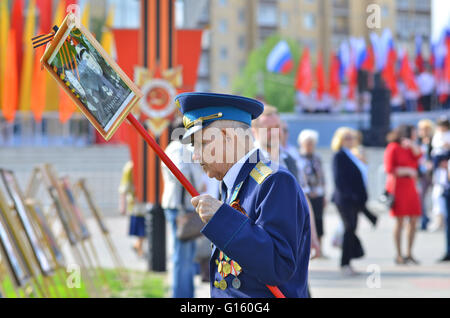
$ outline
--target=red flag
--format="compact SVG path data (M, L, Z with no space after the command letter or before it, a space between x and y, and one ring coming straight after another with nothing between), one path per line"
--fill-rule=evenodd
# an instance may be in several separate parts
M319 101L321 101L323 97L323 95L325 91L325 77L323 65L323 58L322 53L320 50L319 52L316 69L317 89L317 97Z
M16 51L18 64L17 65L18 74L21 74L22 69L23 53L23 32L24 24L23 15L24 5L23 0L17 0L13 2L11 28L15 30L16 42Z
M450 36L449 32L447 32L445 40L446 42L447 53L445 59L444 78L447 82L450 82Z
M10 29L9 33L8 42L5 59L7 61L4 72L3 77L0 82L3 88L3 93L1 103L1 107L3 115L8 122L13 122L17 108L18 102L18 76L17 67L16 44L16 38L14 29Z
M415 79L414 72L413 72L409 62L408 54L406 53L401 61L400 76L405 84L408 90L416 91L417 92L418 91L418 87Z
M416 56L415 65L416 63L416 68L418 71L419 72L423 72L425 67L424 66L424 60L421 53L420 53Z
M340 98L340 84L339 71L340 65L338 57L334 54L332 54L330 58L329 75L329 80L328 91L330 96L332 96L335 100L339 100Z
M40 29L43 30L43 33L48 33L51 31L52 25L52 0L37 0L36 4L39 11L39 13Z
M389 50L388 55L385 67L382 72L382 77L384 80L388 89L391 91L392 96L396 96L398 92L397 82L396 77L395 71L395 67L397 56L396 51L392 48L390 49Z
M354 100L356 96L357 82L357 69L355 64L353 62L349 69L348 74L348 91L347 98L350 100Z
M33 113L36 122L40 122L42 119L42 115L45 109L46 101L46 81L47 77L45 72L41 66L40 59L43 55L45 50L45 46L40 46L42 47L37 48L35 53L33 75L33 83L31 93L31 103L30 108ZM38 34L42 34L42 32Z
M306 47L303 52L302 56L300 60L297 72L296 82L295 86L298 91L308 94L311 92L313 79L312 78L312 71L310 59L309 49L310 48Z
M183 66L183 88L178 92L194 91L195 86L197 82L198 71L198 67L200 59L201 53L201 44L202 30L177 30L177 64Z
M369 72L373 73L375 69L375 58L373 48L372 46L368 46L367 51L367 55L362 65L361 64L361 69L366 71Z

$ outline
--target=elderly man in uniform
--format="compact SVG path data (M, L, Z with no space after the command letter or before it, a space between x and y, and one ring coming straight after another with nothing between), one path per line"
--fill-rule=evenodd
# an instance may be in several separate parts
M221 181L221 201L207 195L202 195L192 198L191 202L205 224L202 232L213 244L210 265L211 296L220 298L237 297L266 298L274 296L267 286L277 286L285 297L307 297L307 277L310 252L310 223L308 206L304 195L294 176L285 169L267 160L261 151L253 146L253 139L250 128L251 122L263 112L264 106L256 100L231 95L196 93L187 93L177 96L176 102L184 116L184 123L187 130L182 139L184 143L191 143L194 148L193 159L199 162L209 177Z

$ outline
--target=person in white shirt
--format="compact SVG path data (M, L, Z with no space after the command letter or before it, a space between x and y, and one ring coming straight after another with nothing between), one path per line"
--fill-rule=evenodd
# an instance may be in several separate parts
M445 198L443 196L445 186L447 182L447 166L446 166L450 151L450 120L444 116L437 120L437 128L432 140L432 155L435 168L433 174L433 180L432 199L434 220L430 228L431 232L443 227L444 219L448 213L446 206Z
M195 240L183 241L179 240L176 235L177 229L177 216L183 211L194 213L191 203L191 197L172 173L165 164L162 164L162 174L164 182L164 190L161 204L165 212L165 216L171 228L172 244L173 255L172 256L173 267L172 274L172 298L194 298L194 278L196 271L194 260L196 247ZM203 172L199 164L192 162L192 152L178 140L172 140L164 151L167 155L184 175L194 186L200 192L206 192L206 187L203 183ZM180 120L174 127L179 128L184 127Z
M425 71L420 74L417 79L417 83L419 88L420 94L420 104L421 104L424 111L430 111L431 109L431 104L432 96L434 93L436 86L435 80L428 66Z

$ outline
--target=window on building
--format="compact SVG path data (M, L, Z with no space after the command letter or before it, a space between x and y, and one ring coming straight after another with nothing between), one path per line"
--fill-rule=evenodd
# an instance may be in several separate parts
M397 8L403 10L408 10L409 8L410 0L397 0Z
M244 35L240 35L238 38L238 47L241 49L246 49L247 45L246 40L246 36Z
M280 24L281 28L287 28L289 25L289 14L286 12L282 12L280 18Z
M388 6L387 5L383 5L381 10L381 14L382 18L388 18L389 16L389 11L390 11Z
M307 29L311 29L315 28L316 24L316 19L314 14L312 13L305 13L304 18L304 27Z
M258 24L261 26L272 27L276 27L278 23L277 24L278 20L276 3L272 4L273 3L260 3L258 9Z
M195 89L195 91L200 92L210 92L211 90L210 84L209 80L198 79Z
M225 73L221 73L219 79L219 84L221 88L228 88L229 84L229 75Z
M429 11L431 10L431 0L415 0L415 8L416 10Z
M209 53L207 52L203 52L200 59L199 63L198 72L198 76L201 77L208 77L210 73L209 67L210 63Z
M228 21L224 19L221 19L219 22L219 31L222 33L227 33L228 31Z
M246 22L246 13L245 8L243 8L238 11L238 21L243 24Z
M228 48L226 47L221 47L220 50L220 59L223 60L227 60L228 58Z

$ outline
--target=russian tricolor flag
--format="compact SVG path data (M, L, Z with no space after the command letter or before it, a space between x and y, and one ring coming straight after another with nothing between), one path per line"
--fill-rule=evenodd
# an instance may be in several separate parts
M294 64L292 55L288 44L286 41L282 40L274 47L270 53L267 58L266 65L267 69L269 72L285 74L290 72L293 68Z

